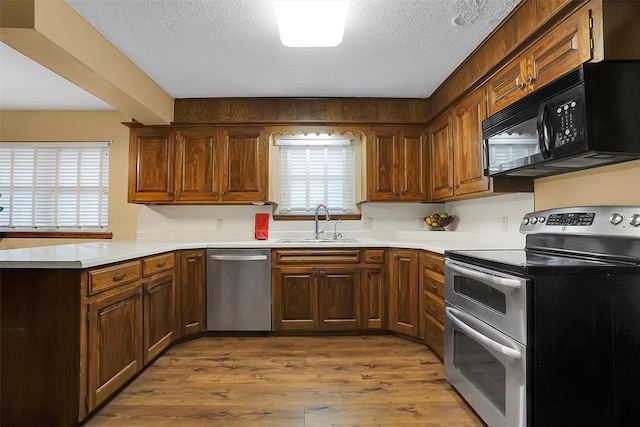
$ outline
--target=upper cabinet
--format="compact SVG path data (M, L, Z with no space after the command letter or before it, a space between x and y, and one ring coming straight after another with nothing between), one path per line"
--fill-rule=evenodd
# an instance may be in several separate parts
M174 154L173 132L167 128L133 128L130 133L129 164L129 202L140 203L168 202L173 200L174 170L173 158Z
M581 9L554 28L517 58L508 64L491 78L487 81L488 99L488 115L491 115L521 98L525 95L573 69L582 63L592 59L591 36L591 21L588 9Z
M268 172L268 142L263 128L221 128L217 127L153 128L141 127L131 129L129 171L129 201L134 203L181 204L203 204L267 202Z
M221 167L221 200L225 202L242 202L267 201L268 173L268 142L265 132L260 129L229 129L222 132L221 144L221 154L222 158Z
M442 200L450 198L489 191L491 181L483 175L482 122L486 117L486 107L484 90L480 89L473 92L454 107L452 111L433 122L430 128L430 163L428 168L431 173L430 179L432 200Z
M427 201L428 196L426 174L427 145L425 132L419 128L374 128L371 132L371 137L367 144L367 201L410 201L414 202Z

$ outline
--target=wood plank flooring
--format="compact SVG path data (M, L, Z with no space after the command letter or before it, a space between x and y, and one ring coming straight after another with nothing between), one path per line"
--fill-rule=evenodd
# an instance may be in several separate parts
M442 364L425 346L391 336L342 336L338 337L263 337L229 338L205 337L174 346L88 421L85 426L150 426L154 427L175 426L280 426L483 426L483 424L446 382Z

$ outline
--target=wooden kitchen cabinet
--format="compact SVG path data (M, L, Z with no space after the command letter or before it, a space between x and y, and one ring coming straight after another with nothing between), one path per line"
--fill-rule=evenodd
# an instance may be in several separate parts
M88 411L91 411L132 378L144 366L142 339L143 335L142 288L140 283L136 283L107 291L99 298L89 303L88 328L88 359L87 363L88 371Z
M341 330L356 330L361 328L361 310L360 271L359 267L323 267L317 269L315 277L317 289L318 313L318 326L320 330L332 331Z
M390 279L389 290L389 329L413 337L419 337L419 268L419 251L408 249L391 249L389 255L389 275Z
M488 115L491 115L533 91L541 87L583 63L592 59L591 39L592 23L589 9L582 8L559 24L518 57L508 64L491 78L487 81L488 101Z
M360 274L360 250L346 249L335 250L317 249L310 250L300 249L273 250L272 260L273 330L321 331L357 330L362 327L362 304Z
M178 296L176 299L176 312L180 313L179 320L179 336L186 336L199 333L206 329L206 250L183 250L178 252L179 277Z
M482 128L482 122L487 116L484 89L479 89L470 94L454 107L453 114L454 168L454 195L459 196L482 192L489 190L489 178L484 175Z
M175 179L175 202L216 202L220 199L219 180L219 155L215 142L219 132L216 128L206 127L202 128L181 129L176 132Z
M130 129L129 158L128 197L129 203L141 203L168 202L173 200L174 172L174 138L173 131L166 127L157 128L153 127L135 127Z
M444 260L444 255L431 252L422 252L420 258L420 287L422 291L422 300L421 323L423 327L422 337L435 354L444 359L444 328L445 306L444 299L445 295Z
M367 201L424 201L428 199L426 173L425 169L427 156L426 136L423 130L418 128L374 128L371 132L371 138L367 145Z
M221 167L221 202L268 202L268 196L267 192L269 175L268 168L268 140L264 130L257 128L246 129L242 128L230 128L222 132L221 147L222 158Z
M385 269L382 267L372 267L368 266L361 269L362 292L363 306L363 329L382 329L386 328L386 317L387 287Z
M431 193L431 200L440 201L490 191L490 179L484 176L484 170L482 140L482 122L486 117L486 107L484 89L479 89L469 95L461 101L448 113L440 117L431 124L430 129L429 149L430 153L429 161Z
M143 334L144 356L145 366L156 357L174 341L178 333L178 323L176 317L176 300L175 259L175 252L169 252L142 259L142 285L144 293L143 300L143 309L144 329Z
M243 204L268 202L268 163L269 154L267 137L263 127L133 127L130 131L129 172L129 201L133 203L164 204Z

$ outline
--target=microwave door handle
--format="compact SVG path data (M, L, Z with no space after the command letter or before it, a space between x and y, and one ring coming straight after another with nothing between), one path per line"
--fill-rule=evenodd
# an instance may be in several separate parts
M553 134L553 130L549 119L548 108L548 102L546 102L540 106L538 113L537 127L538 139L539 148L543 158L547 159L551 157L551 139Z
M460 311L447 306L445 309L449 319L461 330L474 339L492 349L510 358L518 360L521 359L522 355L520 351L501 344L483 335L463 322L455 316L455 313Z
M483 273L452 263L448 263L447 266L452 270L464 276L470 277L483 282L489 282L497 286L506 287L516 289L520 289L522 285L521 281L518 280L495 276Z

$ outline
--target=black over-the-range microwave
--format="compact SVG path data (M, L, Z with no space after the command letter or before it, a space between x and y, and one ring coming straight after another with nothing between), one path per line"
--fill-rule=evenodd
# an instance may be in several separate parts
M485 176L501 176L542 177L640 158L640 61L629 61L607 61L595 63L586 63L517 101L482 122Z

